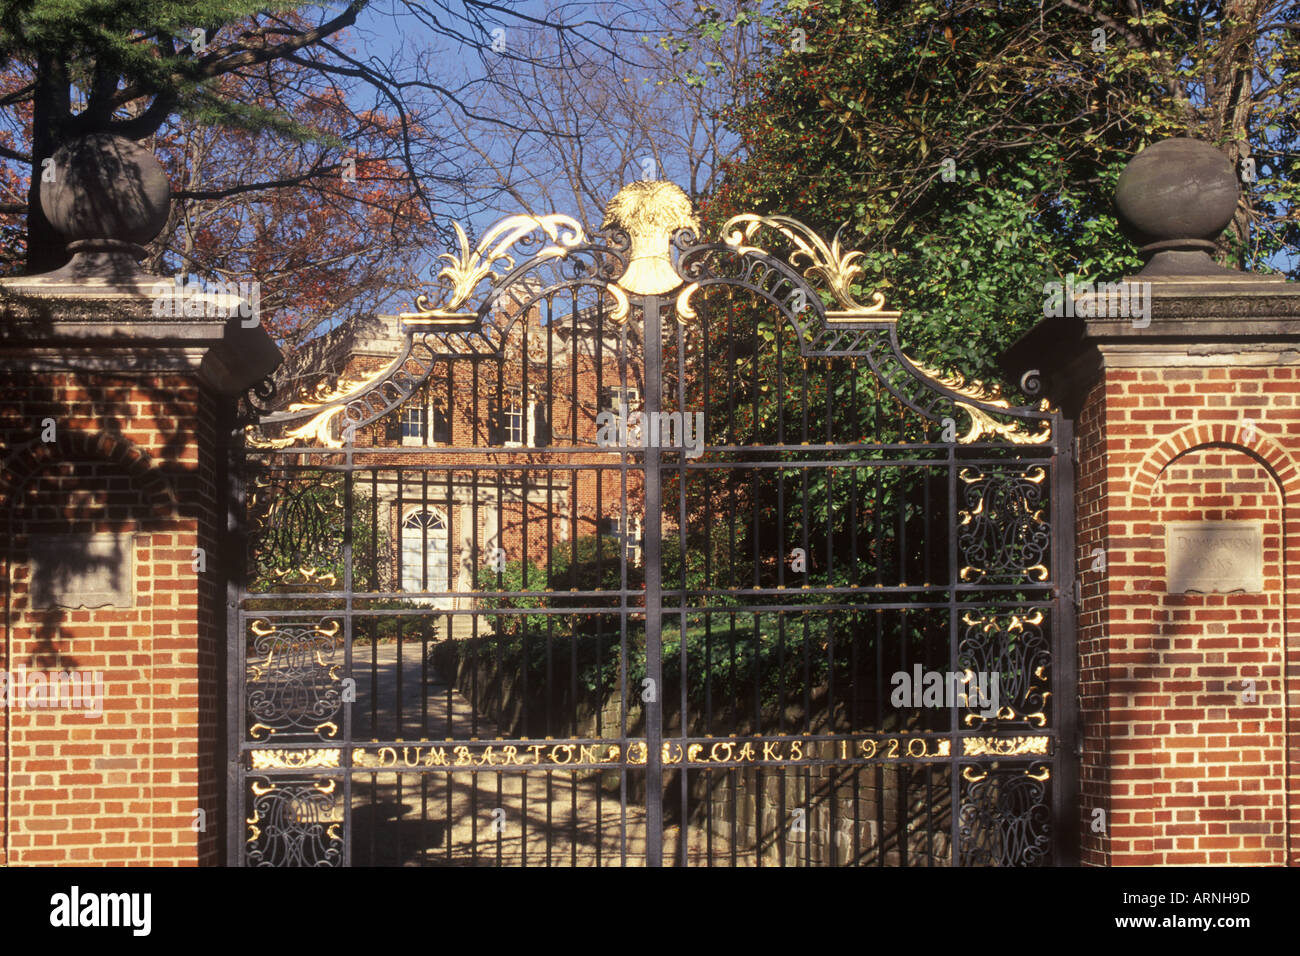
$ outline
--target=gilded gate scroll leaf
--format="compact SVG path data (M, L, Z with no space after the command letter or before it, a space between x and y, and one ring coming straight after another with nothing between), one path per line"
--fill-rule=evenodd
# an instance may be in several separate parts
M333 419L342 412L351 399L358 397L391 371L391 367L386 367L366 377L345 379L330 388L320 383L310 389L299 389L300 401L290 404L285 411L290 413L319 408L323 410L301 425L287 431L281 436L273 438L263 436L256 425L245 426L245 443L251 447L262 449L276 449L305 444L314 441L327 448L342 448L344 443L342 435L337 439L331 435Z
M765 227L776 230L794 246L788 262L812 283L823 285L840 308L825 312L830 323L896 320L901 313L885 310L884 292L873 291L870 305L861 304L853 295L852 284L864 271L858 262L863 252L843 249L838 232L829 244L811 228L792 217L780 215L765 216L754 213L744 213L728 219L720 231L723 241L741 255L771 255L767 250L751 244L759 229ZM682 322L693 320L697 315L689 302L700 283L691 283L679 293L674 307Z
M575 218L562 214L549 214L544 216L520 215L508 217L491 226L476 247L471 251L468 236L458 222L453 222L460 248L459 255L443 252L438 258L449 263L437 274L441 284L449 289L449 296L436 307L426 293L415 299L417 312L400 313L399 317L410 326L455 326L474 322L478 316L476 310L464 308L477 288L486 278L494 283L505 273L494 269L497 263L504 263L506 273L515 266L515 261L509 250L535 231L542 231L554 243L531 254L530 259L535 262L566 257L571 249L587 241L582 226Z
M843 320L851 316L857 318L872 317L882 319L896 319L901 313L884 310L884 292L873 291L870 306L858 302L852 293L852 282L864 273L858 261L864 254L859 251L842 249L839 231L829 244L811 228L792 217L780 215L764 216L753 213L743 213L728 220L720 229L724 241L742 253L763 251L748 245L760 227L769 227L778 231L796 247L790 258L790 265L802 268L805 279L821 278L841 309L830 314Z
M973 443L985 436L1002 439L1017 444L1042 444L1051 441L1051 423L1044 420L1041 430L1035 432L1028 429L1029 422L1024 419L1001 423L987 411L972 403L955 400L954 404L968 414L971 423L969 429L956 439L959 444ZM999 384L988 385L980 380L969 380L958 372L947 373L919 361L911 356L905 356L918 372L930 380L979 404L1001 409L1011 410L1012 406ZM1056 411L1046 398L1039 403L1039 410L1045 412Z

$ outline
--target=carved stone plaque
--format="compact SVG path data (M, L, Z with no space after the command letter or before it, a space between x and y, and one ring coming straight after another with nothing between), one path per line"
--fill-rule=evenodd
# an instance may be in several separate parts
M1204 521L1200 522L1170 522L1167 526L1166 552L1169 593L1199 592L1203 593L1241 591L1250 593L1263 591L1263 527L1260 521Z
M97 533L90 534L34 535L30 542L32 608L62 607L66 608L133 607L133 536L129 533Z

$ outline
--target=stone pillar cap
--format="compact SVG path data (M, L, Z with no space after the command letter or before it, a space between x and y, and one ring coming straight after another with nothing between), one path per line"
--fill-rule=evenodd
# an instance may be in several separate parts
M1122 229L1139 244L1147 265L1136 276L1146 280L1184 279L1192 277L1226 280L1260 281L1264 277L1220 266L1210 258L1217 248L1216 241L1234 218L1240 198L1237 176L1229 158L1210 144L1190 138L1172 138L1152 144L1135 155L1122 172L1116 188L1114 203Z

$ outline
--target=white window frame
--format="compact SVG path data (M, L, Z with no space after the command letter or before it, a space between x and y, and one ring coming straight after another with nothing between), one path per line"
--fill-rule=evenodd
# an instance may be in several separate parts
M446 578L447 570L453 563L450 551L450 528L446 513L438 507L418 505L404 512L399 528L399 580L402 591L439 591L448 589ZM428 545L428 549L407 547L407 530L419 530L419 544ZM451 607L451 598L427 598L428 603L436 606ZM428 560L429 580L424 581L425 562L423 556L426 551L431 556L436 555L443 560ZM407 558L408 552L417 552L421 555L419 563L415 565L409 564ZM411 572L427 586L411 587ZM429 519L422 529L418 527L420 514L427 514Z
M642 558L642 521L639 515L627 515L627 525L631 530L630 534L624 530L624 516L612 516L608 519L613 523L613 530L607 534L620 540L629 565L640 566Z
M503 429L505 436L503 444L508 447L523 447L529 431L526 415L531 403L524 403L521 398L511 395L508 402L503 409ZM519 437L515 438L516 432ZM516 427L516 418L518 423Z
M608 393L614 400L614 404L607 403L602 395L602 411L607 411L618 414L620 403L627 408L629 412L637 409L641 401L639 388L635 386L603 385L601 390Z
M401 445L406 446L425 446L424 436L429 426L429 414L430 410L426 404L412 402L402 407L399 412L399 418L401 430ZM407 419L408 413L412 414L419 413L419 430L417 434L408 435L407 430L409 423Z
M538 402L532 400L525 402L520 393L508 393L502 409L503 420L502 431L509 437L502 440L503 447L535 447L537 443L537 422L536 418ZM520 420L517 428L512 423L517 415ZM517 432L519 439L513 437Z

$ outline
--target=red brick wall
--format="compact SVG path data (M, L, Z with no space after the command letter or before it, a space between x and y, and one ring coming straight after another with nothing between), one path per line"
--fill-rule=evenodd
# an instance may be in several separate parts
M1298 728L1285 691L1295 694L1295 661L1300 590L1300 476L1293 462L1300 456L1300 382L1293 368L1228 368L1108 369L1087 397L1079 418L1080 460L1076 521L1082 589L1079 640L1081 719L1085 737L1081 779L1082 860L1087 865L1282 864L1300 858L1300 844L1285 845L1297 803L1296 752L1285 749ZM1264 592L1256 594L1169 594L1164 527L1183 520L1259 520L1264 524ZM1096 809L1105 811L1104 830L1094 827ZM1097 548L1105 549L1106 571L1097 568Z
M0 477L0 516L10 548L3 554L8 624L0 670L41 669L103 675L102 710L7 708L4 712L2 828L9 841L3 864L194 864L219 862L223 669L222 665L224 586L218 543L216 400L187 375L7 374L0 384L0 439L5 455ZM111 532L131 535L134 569L132 606L91 609L32 608L29 535ZM56 420L56 441L40 440L44 418ZM195 573L193 550L206 548L206 572Z

